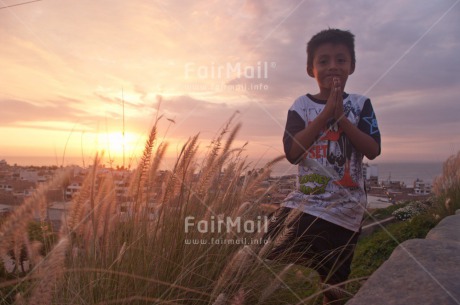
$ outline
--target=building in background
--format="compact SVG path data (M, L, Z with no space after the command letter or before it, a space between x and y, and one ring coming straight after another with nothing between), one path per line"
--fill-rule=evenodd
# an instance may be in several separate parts
M431 194L432 190L432 184L428 182L426 182L420 179L416 179L414 182L414 194L421 195L427 195Z
M370 165L366 163L364 164L363 165L363 176L365 180L368 187L375 187L379 186L378 178L379 174L378 166L376 165Z

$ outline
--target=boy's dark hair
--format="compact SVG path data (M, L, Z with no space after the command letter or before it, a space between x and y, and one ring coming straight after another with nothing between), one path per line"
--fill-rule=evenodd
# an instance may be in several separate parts
M351 57L352 63L351 63L354 68L356 62L354 46L354 35L350 31L346 31L338 29L326 29L314 35L307 44L307 71L311 71L313 67L313 62L314 54L317 48L321 45L326 43L339 44L343 44L349 49Z

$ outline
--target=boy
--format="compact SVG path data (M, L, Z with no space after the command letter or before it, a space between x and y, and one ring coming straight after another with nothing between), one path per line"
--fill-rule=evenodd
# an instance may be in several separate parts
M324 304L343 304L341 290L336 288L339 283L346 281L350 273L350 266L361 223L367 202L362 171L363 155L372 160L380 154L380 133L370 100L364 96L344 93L347 77L355 71L354 34L337 29L324 30L313 36L307 45L307 74L316 79L320 92L313 95L309 94L299 97L289 109L283 143L286 157L292 164L298 164L298 189L290 193L272 217L266 237L272 241L272 248L266 258L298 263L310 266L318 271L327 288L324 293Z

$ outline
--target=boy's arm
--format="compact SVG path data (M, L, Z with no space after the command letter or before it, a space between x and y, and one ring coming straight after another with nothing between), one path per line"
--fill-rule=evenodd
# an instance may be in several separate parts
M359 129L349 121L346 117L342 117L339 121L339 124L347 136L350 140L353 146L370 160L375 159L380 153L380 147L378 143L370 136Z
M288 160L293 160L292 163L296 163L308 150L316 140L318 135L324 128L326 126L327 120L326 116L320 113L314 120L303 129L297 133L292 137L292 143L290 149L286 152L286 156Z
M342 97L342 93L340 87L340 83L334 82L330 95L328 99L325 107L317 117L309 124L305 128L298 132L294 135L287 135L292 137L292 143L289 149L285 151L287 159L292 163L297 163L300 159L308 150L314 143L317 139L317 137L327 124L327 123L333 116L337 101L339 96L341 101Z
M369 103L370 109L372 113L372 117L369 118L368 126L369 124L370 129L375 128L376 131L370 130L371 133L378 132L378 137L374 138L360 129L360 124L358 124L358 127L351 123L345 115L344 117L343 108L343 103L337 103L335 111L335 118L342 129L350 140L353 146L360 152L370 160L375 159L380 153L380 134L378 130L372 108Z

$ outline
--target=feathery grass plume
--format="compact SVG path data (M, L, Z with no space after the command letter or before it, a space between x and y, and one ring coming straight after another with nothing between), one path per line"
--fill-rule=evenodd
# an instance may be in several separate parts
M160 194L156 194L155 195L153 185L154 187L154 183L156 183L158 170L168 147L168 143L163 142L158 146L152 163L150 167L149 180L149 182L147 186L147 197L148 195L147 201L148 201L152 198L158 199Z
M456 210L460 208L460 151L456 155L452 155L444 162L442 174L435 179L433 185L433 190L436 196L436 205L437 213L440 214L441 218L454 214Z
M267 240L264 246L260 249L258 253L259 257L264 258L271 254L273 249L279 246L285 242L289 238L293 235L295 227L288 227L286 224L286 220L291 213L298 213L291 211L286 214L284 209L281 213L276 213L272 216L270 220L267 219L264 225L271 233L267 236Z
M237 165L235 161L231 160L223 170L223 175L221 181L220 179L221 183L219 186L224 190L228 189L228 188L234 177L235 176L236 166Z
M273 240L272 238L268 238L268 239L265 243L260 249L258 252L258 256L262 259L265 259L271 252L274 246Z
M451 188L456 186L459 182L460 178L460 151L455 155L450 156L443 164L442 174L435 179L434 185L434 190L437 195L439 195Z
M22 244L22 238L23 234L26 234L29 222L34 218L34 214L37 210L37 203L43 202L45 199L47 190L60 186L65 179L69 174L69 172L65 170L63 171L59 171L50 181L40 185L34 193L29 197L25 199L24 203L15 209L3 222L0 227L0 256L2 256L11 249L13 249L14 240L20 240Z
M13 249L13 253L15 264L15 268L19 268L21 265L21 269L22 269L22 263L24 263L20 260L22 260L21 255L22 245L19 241L15 239L14 242ZM23 270L19 270L17 271L22 272Z
M23 294L17 293L15 297L15 305L27 305L26 301L22 295Z
M95 205L94 201L98 190L96 189L98 185L97 172L101 159L96 152L90 172L86 176L79 191L72 199L72 203L68 219L64 223L61 227L61 236L73 232L87 232L91 231L93 232L91 236L95 236L97 225L96 227L94 212Z
M89 204L90 209L89 212L89 221L87 221L87 233L88 231L87 241L92 241L91 245L91 249L96 252L97 246L97 238L96 240L97 232L97 226L95 214L95 198L98 190L96 189L98 185L97 176L97 170L99 166L101 158L100 159L97 152L94 159L93 166L91 172L91 178L92 182L90 187ZM93 239L90 239L92 235Z
M182 218L181 213L186 210L184 208L189 201L189 197L193 192L193 186L192 184L194 172L194 168L193 161L198 148L197 144L198 136L200 135L197 134L186 142L183 146L172 171L168 176L167 174L166 184L162 200L158 210L159 219L157 224L157 228L162 223L164 217L172 217L178 220ZM169 213L174 213L167 216L164 215L164 209L169 209ZM183 230L181 227L174 235L179 238L179 232ZM176 227L178 224L176 221Z
M39 241L32 241L28 247L27 248L27 253L29 260L29 269L33 268L42 262L44 258L41 252L44 247L42 243Z
M209 220L212 211L216 214L234 215L236 211L243 202L248 201L242 196L241 187L241 180L243 176L243 172L247 169L246 160L239 159L238 154L241 152L242 148L228 151L224 157L226 158L235 152L237 153L237 157L233 156L231 160L229 160L230 164L237 162L235 166L231 166L223 169L223 176L221 169L216 170L213 178L209 186L209 187L212 192L209 191L204 198L204 202L208 202L212 203L212 209L208 209L204 219ZM232 204L228 204L228 202L232 202Z
M99 156L99 153L96 153L91 171L91 178L92 182L90 188L90 195L89 197L92 214L91 216L94 217L94 204L95 194L97 191L97 183L98 185L97 176L97 170L99 166L101 159Z
M451 203L451 198L447 198L445 201L444 207L445 205L446 210L449 210L452 204Z
M81 207L80 212L81 212L79 221L76 223L75 228L70 231L72 234L80 236L78 237L86 236L90 236L89 233L91 233L92 228L91 227L91 220L89 216L91 212L90 201L88 198ZM82 241L87 241L90 239L86 238L80 241L84 242Z
M127 247L126 244L127 246L126 242L124 242L119 252L117 257L114 262L113 262L111 266L113 266L115 264L120 263L122 258L126 251Z
M284 244L289 240L293 240L292 239L295 233L296 228L294 226L290 227L286 226L283 226L282 230L279 233L274 239L273 241L273 245L275 248L280 246Z
M335 300L344 302L345 301L351 297L354 297L351 293L344 289L339 286L340 284L336 285L332 285L324 283L320 284L322 285L323 294L331 300Z
M285 156L283 155L284 156L279 156L275 158L271 161L267 163L257 175L255 179L253 179L249 180L245 187L243 191L244 196L246 197L250 197L255 190L255 189L259 188L261 182L265 180L270 175L271 171L271 169L274 165L282 160L284 160Z
M239 122L231 131L229 136L226 142L222 151L222 155L225 155L230 149L236 137L242 126L241 122L240 124ZM233 118L231 118L229 122L230 123Z
M65 235L66 233L75 231L78 227L84 216L83 210L89 203L90 192L92 183L93 183L91 175L87 175L84 180L80 189L78 193L75 194L72 198L72 202L68 217L61 227L61 235Z
M174 198L180 188L177 188L178 183L182 183L181 179L183 178L180 173L180 171L185 172L190 164L192 158L196 151L195 147L198 136L197 135L191 139L189 138L187 142L182 146L181 151L175 163L173 170L166 177L165 188L162 195L162 205L166 204L170 202L172 198ZM184 159L187 153L189 159Z
M239 149L236 149L230 150L231 145L232 145L234 140L235 140L237 134L241 128L241 123L238 123L230 132L230 134L225 142L225 144L220 154L216 160L216 164L214 165L217 170L217 173L220 174L220 173L225 162L234 150L235 151ZM225 128L228 129L231 122L231 118L230 120ZM216 182L214 184L218 185L220 183ZM217 175L217 179L221 176ZM227 132L226 130L225 133Z
M227 264L223 270L213 289L212 296L216 296L220 292L224 292L235 290L238 286L245 272L247 272L254 261L254 258L252 254L252 251L249 246L245 246L236 252L232 258Z
M188 193L191 186L189 185L191 176L189 175L194 173L190 171L192 163L198 149L197 142L199 134L198 134L193 137L188 139L188 140L183 147L180 154L178 158L178 165L174 171L177 181L173 194L183 194Z
M29 305L46 305L52 303L52 299L53 289L63 272L65 257L69 245L69 241L67 237L63 237L58 242L43 263L38 268L41 280L38 281L37 286L33 290L29 301Z
M241 287L233 297L231 301L230 305L244 305L245 299L245 290L242 288Z
M115 226L116 227L119 221L119 215L117 212L117 200L115 195L115 192L111 192L111 198L108 198L107 205L105 213L102 217L104 220L104 225L105 226L101 227L102 233L102 239L105 243L105 250L107 254L111 243L110 234Z
M165 175L164 180L164 189L162 193L162 196L160 208L160 212L161 212L164 206L170 203L175 194L176 186L178 179L176 172L179 160L177 160L173 170L172 171L168 171L167 175Z
M211 142L210 150L205 159L205 165L202 170L200 177L199 185L197 191L198 195L204 195L212 182L217 170L220 170L220 166L223 162L223 160L218 160L219 152L222 146L222 141L225 134L227 134L235 114L227 121L227 122L221 130L220 134ZM227 141L224 147L230 147L231 142ZM240 130L239 129L237 124L237 126L236 131ZM236 132L232 132L233 135Z
M262 292L259 298L258 304L264 304L265 301L277 290L281 287L287 274L292 268L295 264L288 264L271 282Z
M134 179L131 184L131 194L133 198L134 202L134 209L137 213L147 204L146 199L146 189L149 182L150 175L150 167L152 156L152 152L156 138L157 134L157 124L161 117L157 118L150 132L144 148L143 154L140 161L135 174Z
M201 170L199 184L197 191L197 194L204 197L204 196L209 188L216 170L217 170L216 162L215 161L221 144L219 139L213 141L212 146L212 150L206 158L207 162L206 166Z
M213 305L226 305L228 303L228 299L224 293L221 293L212 304Z
M162 205L165 205L170 202L170 201L174 196L174 192L176 188L177 178L174 167L173 171L169 171L165 177L164 191L163 192L161 201Z
M235 216L244 216L251 207L254 204L250 203L252 202L246 201L239 206L235 213Z
M42 260L42 256L41 256L39 251L40 251L42 244L38 241L30 242L28 235L29 234L24 234L24 247L27 252L27 256L29 260L29 268L33 267L31 266L36 266Z
M214 180L212 183L213 187L221 191L226 191L230 183L235 177L236 174L239 179L242 173L235 172L236 167L237 163L234 156L235 153L240 153L244 148L235 148L221 154L216 162L216 166L217 170ZM244 164L244 161L239 161Z
M272 189L272 187L268 188L260 187L256 189L255 189L253 193L256 197L261 198L266 194L268 194Z
M284 223L285 226L290 227L295 225L299 220L303 213L301 210L297 209L291 209L288 214Z
M247 168L247 166L245 162L245 160L241 160L236 165L236 170L232 171L229 171L232 169L228 169L229 175L232 174L234 175L230 177L230 181L226 186L226 190L223 195L222 197L222 201L225 202L233 198L237 197L236 200L237 204L247 201L243 198L240 185L240 180L243 173Z
M98 176L98 169L101 161L102 155L96 154L92 165L83 182L81 189L72 199L72 203L68 218L63 221L60 230L60 236L73 236L72 242L78 243L75 246L90 252L95 256L100 250L100 239L98 239L99 221L98 217L102 217L101 212L102 197L101 193L110 193L109 187L103 183L99 183L99 178L104 178L104 175Z
M112 174L105 174L102 180L101 185L95 199L96 206L95 207L95 221L97 226L95 238L101 242L101 249L107 250L108 247L111 241L108 237L108 230L110 226L109 222L114 219L113 218L116 212L116 199L115 186L113 180Z

